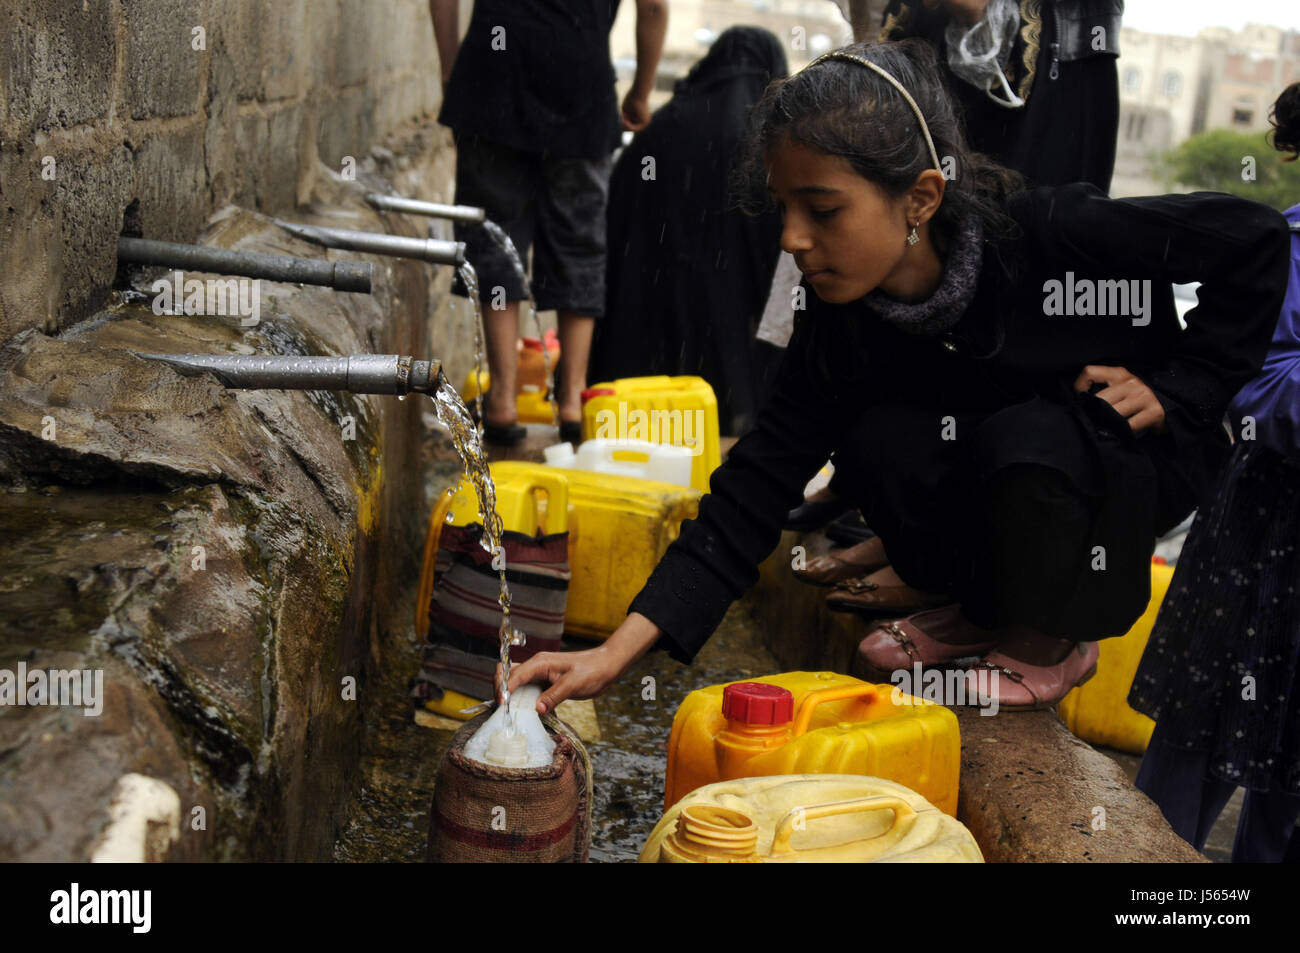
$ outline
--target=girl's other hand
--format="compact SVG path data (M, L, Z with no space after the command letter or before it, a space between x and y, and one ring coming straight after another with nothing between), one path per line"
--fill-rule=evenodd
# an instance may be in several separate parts
M1123 367L1089 365L1084 368L1074 383L1074 389L1078 392L1088 392L1096 385L1104 385L1095 395L1108 403L1129 422L1131 429L1137 433L1149 428L1160 434L1165 430L1165 415L1163 407L1156 395L1142 380Z

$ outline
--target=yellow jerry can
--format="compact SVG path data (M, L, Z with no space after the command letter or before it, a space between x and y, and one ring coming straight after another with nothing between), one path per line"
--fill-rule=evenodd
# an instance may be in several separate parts
M570 580L565 621L566 633L603 640L624 621L629 605L638 594L670 543L678 537L682 520L696 516L701 492L690 488L632 477L504 460L492 465L492 473L507 479L538 471L561 475L567 484Z
M639 857L639 863L738 863L983 862L982 852L967 828L903 785L880 778L840 774L799 774L784 776L746 778L709 784L688 794L669 809L651 833Z
M516 395L516 406L519 423L531 423L554 424L556 409L554 403L547 400L542 386L524 384ZM484 393L491 389L490 374L486 371L478 373L472 369L467 375L466 382L461 395L464 402L469 406L479 394L478 379L481 378Z
M691 376L653 376L623 379L594 385L583 392L582 437L584 441L593 439L638 440L689 447L693 452L691 485L702 493L708 492L708 478L721 462L721 452L717 403L712 387L702 378Z
M1152 563L1151 599L1145 612L1123 637L1100 640L1096 675L1086 683L1074 689L1061 700L1058 714L1069 730L1082 740L1135 754L1145 753L1156 722L1128 706L1127 697L1173 573L1173 566Z
M793 672L705 688L689 693L676 712L669 741L664 808L669 808L691 791L714 782L747 777L814 774L848 774L887 779L914 790L948 816L956 815L960 757L960 736L956 715L945 707L899 692L891 685L878 685L830 672Z

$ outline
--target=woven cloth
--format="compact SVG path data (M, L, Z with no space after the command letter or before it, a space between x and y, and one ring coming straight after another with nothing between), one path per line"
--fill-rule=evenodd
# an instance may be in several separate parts
M499 632L502 614L498 601L501 583L490 554L481 547L482 527L474 523L466 527L445 527L440 535L430 612L431 625L426 637L422 667L411 689L415 701L440 698L445 689L482 699L494 697L494 674L499 654ZM525 645L511 647L511 661L520 662L539 652L560 650L570 577L567 533L533 537L506 531L502 537L508 585L512 596L511 620L528 637Z

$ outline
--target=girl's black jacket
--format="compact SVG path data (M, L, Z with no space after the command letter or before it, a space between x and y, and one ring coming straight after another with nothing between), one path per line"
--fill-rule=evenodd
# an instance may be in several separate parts
M652 620L665 633L661 645L679 660L689 661L712 633L731 603L757 580L757 566L778 545L786 513L801 500L803 489L866 409L888 401L934 410L936 433L942 419L997 410L1037 399L1066 405L1094 438L1100 468L1070 475L1104 502L1101 520L1131 529L1136 519L1153 539L1185 517L1212 485L1230 447L1222 422L1228 401L1262 366L1285 292L1289 271L1290 233L1284 215L1263 205L1222 194L1201 193L1112 200L1089 184L1023 191L1008 199L1007 210L1019 227L1014 235L987 236L976 295L953 329L939 338L907 334L874 315L865 302L827 305L809 291L771 397L754 428L735 445L701 501L698 519L688 522L630 608ZM1125 367L1148 383L1165 408L1166 431L1133 436L1127 424L1104 400L1072 391L1075 378L1089 364ZM1122 607L1081 603L1076 638L1120 635L1146 604L1140 592ZM1180 330L1170 284L1202 282L1185 330ZM1121 285L1130 292L1125 314L1050 314L1067 294L1087 311L1086 289L1092 287L1093 311L1123 307ZM1031 459L1043 435L1028 432L1006 435L1007 458ZM1126 556L1129 565L1145 566L1152 549L1140 546ZM1061 296L1050 302L1051 282L1061 282ZM907 442L916 434L899 431L889 438Z

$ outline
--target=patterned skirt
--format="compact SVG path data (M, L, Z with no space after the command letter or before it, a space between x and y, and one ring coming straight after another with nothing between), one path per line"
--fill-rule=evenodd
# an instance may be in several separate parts
M1131 688L1129 704L1159 722L1169 741L1181 749L1209 754L1209 774L1254 790L1300 793L1300 693L1297 679L1300 641L1300 465L1265 447L1243 442L1236 447L1212 499L1201 508L1188 535L1167 594Z

